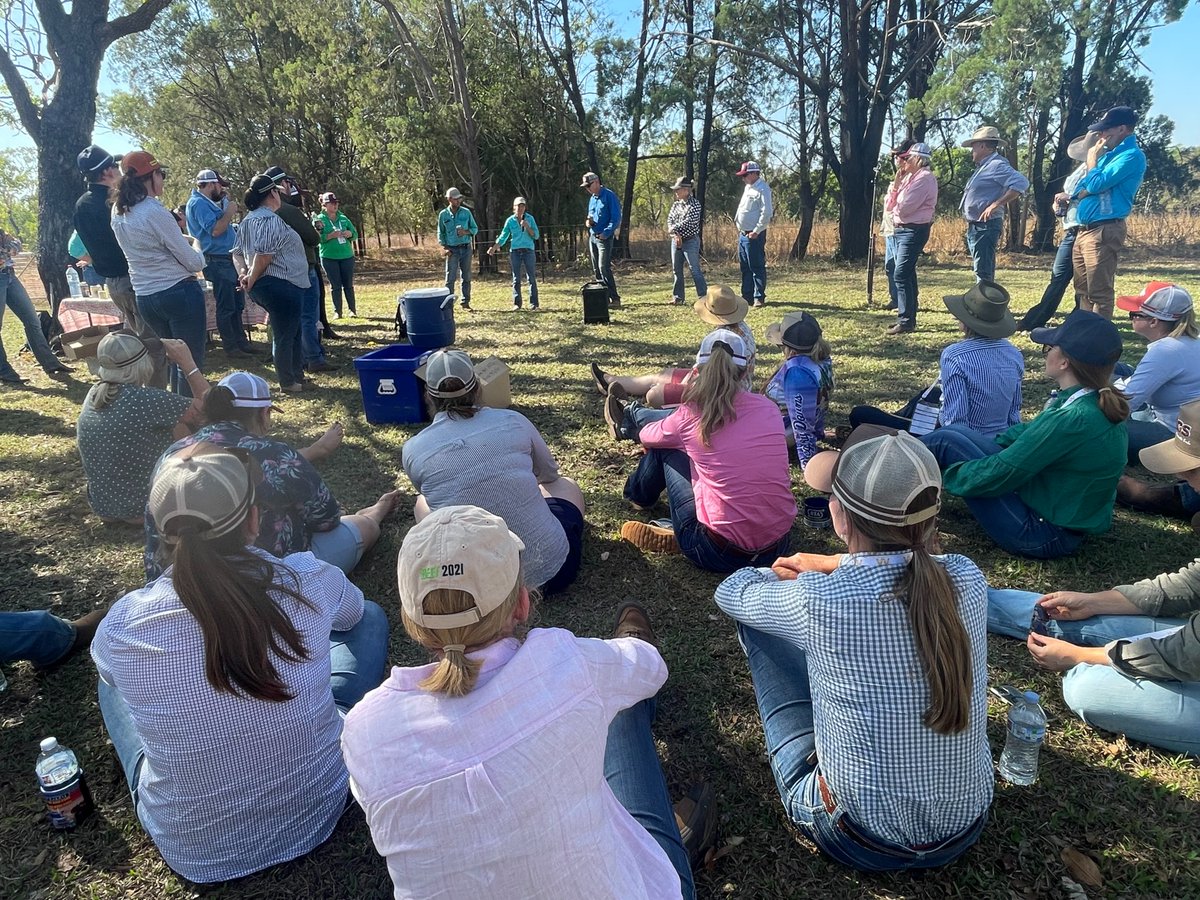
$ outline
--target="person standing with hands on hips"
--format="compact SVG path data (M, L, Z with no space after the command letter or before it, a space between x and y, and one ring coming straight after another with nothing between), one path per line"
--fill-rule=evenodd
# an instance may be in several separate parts
M462 204L463 196L457 187L451 187L446 192L447 207L438 214L438 240L445 258L445 287L452 292L461 272L462 288L460 298L460 308L470 309L472 270L472 243L478 227L471 211Z
M707 294L707 284L700 266L700 240L699 233L702 220L702 206L693 194L693 180L686 177L679 177L672 187L675 198L668 215L667 229L671 239L670 251L674 276L672 293L674 305L682 305L684 301L684 266L685 260L690 268L697 296L702 297Z
M320 251L321 263L330 284L335 312L335 318L340 318L342 313L342 296L344 290L347 307L351 316L357 316L353 279L354 275L354 251L352 242L357 240L359 235L351 220L340 211L339 200L333 192L325 192L320 198L323 209L314 219L313 223L321 238Z
M617 197L611 190L604 186L596 172L586 172L580 186L589 192L588 212L585 223L590 233L589 247L594 277L596 281L604 284L608 290L610 309L620 308L621 300L612 269L612 253L616 234L621 222L622 211Z
M522 305L520 285L523 268L529 284L530 309L539 308L536 275L536 255L534 246L540 235L537 224L532 215L527 213L527 205L525 197L516 197L513 202L514 213L505 222L493 247L489 248L489 255L495 255L507 241L510 253L510 265L512 273L513 309L520 309Z
M745 161L735 175L743 179L745 187L735 215L735 223L739 233L738 254L742 277L741 296L747 303L755 307L765 307L766 270L765 249L767 228L773 214L772 192L769 186L761 176L760 166L754 161Z
M967 243L972 259L972 266L977 281L995 281L995 253L1003 230L1005 205L1023 195L1029 186L1029 181L1014 168L998 151L1003 142L999 132L994 126L983 126L975 131L962 145L970 150L975 169L964 189L960 209L967 224Z

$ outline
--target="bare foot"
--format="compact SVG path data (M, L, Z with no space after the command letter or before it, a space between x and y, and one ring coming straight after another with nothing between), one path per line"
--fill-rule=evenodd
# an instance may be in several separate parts
M390 491L380 496L376 503L358 511L357 515L372 519L379 524L399 507L402 496L401 491Z
M321 437L306 448L305 456L311 463L328 458L341 445L344 435L344 426L339 422L334 422Z

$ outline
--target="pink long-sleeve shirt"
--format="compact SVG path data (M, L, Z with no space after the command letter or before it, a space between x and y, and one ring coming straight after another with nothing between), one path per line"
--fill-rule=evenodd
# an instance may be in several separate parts
M897 224L915 225L931 223L935 213L938 193L938 185L936 177L929 168L921 168L910 176L899 175L889 189L885 202L885 209L891 212L893 221Z

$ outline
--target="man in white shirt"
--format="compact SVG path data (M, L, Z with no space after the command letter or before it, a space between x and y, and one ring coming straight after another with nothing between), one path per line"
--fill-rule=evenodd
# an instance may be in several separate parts
M735 217L735 222L739 233L738 254L742 277L741 296L753 307L765 307L766 268L765 249L767 228L773 213L772 196L769 184L762 178L759 164L747 160L735 174L743 179L745 186Z

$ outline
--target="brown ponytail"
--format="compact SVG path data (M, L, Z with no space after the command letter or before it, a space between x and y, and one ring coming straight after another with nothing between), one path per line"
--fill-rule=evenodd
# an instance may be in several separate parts
M211 388L205 395L202 402L202 415L204 423L209 425L221 422L233 422L248 430L252 431L261 418L262 412L261 408L247 408L234 406L234 393L227 387L218 385Z
M1128 398L1111 384L1115 363L1105 366L1080 362L1070 356L1066 356L1070 370L1083 387L1098 391L1098 406L1109 421L1115 424L1127 420L1130 413Z

